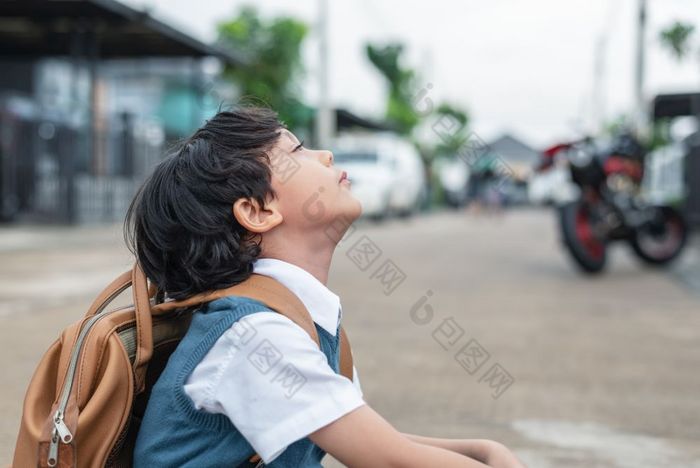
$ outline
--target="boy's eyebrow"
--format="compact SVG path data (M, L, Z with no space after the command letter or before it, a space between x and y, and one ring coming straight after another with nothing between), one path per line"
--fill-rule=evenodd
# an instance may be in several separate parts
M282 135L284 135L290 141L295 144L299 143L299 141L297 138L293 133L286 129L285 129L283 130L282 131Z
M299 146L303 145L303 142L299 142L298 140L292 133L285 129L285 130L282 131L282 135L288 139L294 146L291 150L296 150Z

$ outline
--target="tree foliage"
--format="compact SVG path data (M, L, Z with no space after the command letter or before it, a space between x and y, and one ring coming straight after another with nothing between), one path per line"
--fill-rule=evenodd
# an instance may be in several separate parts
M467 112L450 103L444 102L437 107L434 112L437 119L448 119L451 131L447 134L441 133L441 138L435 149L435 154L440 156L455 157L466 142L468 137L468 126L469 118Z
M402 134L409 135L420 120L413 107L412 99L415 93L415 72L408 68L404 68L401 63L401 57L403 50L403 44L391 44L383 46L368 44L366 48L366 54L369 60L386 79L389 86L389 91L385 119Z
M671 51L672 55L679 61L683 60L687 56L691 49L690 39L693 34L695 29L694 25L680 21L676 21L665 29L660 32L659 38L662 44Z
M245 98L256 98L277 111L284 122L291 128L309 127L313 111L298 99L300 92L298 81L303 75L304 69L301 54L301 46L308 33L309 29L305 23L291 17L280 17L269 20L262 19L254 7L247 6L242 8L237 16L218 25L218 37L221 44L242 52L249 62L242 66L226 67L224 74L236 84Z

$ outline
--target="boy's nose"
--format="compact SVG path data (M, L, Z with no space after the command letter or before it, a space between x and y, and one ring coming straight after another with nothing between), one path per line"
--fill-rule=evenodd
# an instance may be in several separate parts
M333 165L334 158L332 152L327 150L321 150L322 156L321 154L321 159L323 163L327 166L329 166Z

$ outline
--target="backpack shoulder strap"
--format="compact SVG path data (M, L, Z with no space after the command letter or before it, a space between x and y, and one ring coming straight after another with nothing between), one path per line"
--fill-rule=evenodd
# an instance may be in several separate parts
M339 332L340 336L339 338L340 342L340 354L339 369L341 374L353 382L353 370L354 372L352 353L350 342L344 329L341 324Z
M181 301L169 301L156 305L151 309L155 315L178 308L194 306L220 298L233 295L251 298L259 301L271 309L285 316L305 330L316 344L320 345L318 334L313 321L307 309L298 297L278 281L268 276L253 273L247 280L228 288L200 294ZM353 362L350 344L345 330L340 326L340 366L339 370L342 375L351 380L353 379Z
M247 280L232 287L222 290L225 296L230 295L242 296L254 299L261 302L271 309L285 316L298 325L308 333L316 344L320 345L318 334L313 321L307 309L297 296L279 282L271 277L257 274L252 274Z

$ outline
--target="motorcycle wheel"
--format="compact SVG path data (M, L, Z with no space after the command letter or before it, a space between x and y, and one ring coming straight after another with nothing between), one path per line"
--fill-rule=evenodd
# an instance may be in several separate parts
M602 271L606 263L607 256L606 241L596 238L592 228L591 215L587 206L578 200L562 206L559 210L560 225L564 244L576 263L584 272L594 274Z
M686 244L688 229L683 215L675 209L668 206L655 207L659 212L659 220L641 228L634 233L630 240L630 245L637 256L647 264L657 266L665 265L677 258Z

